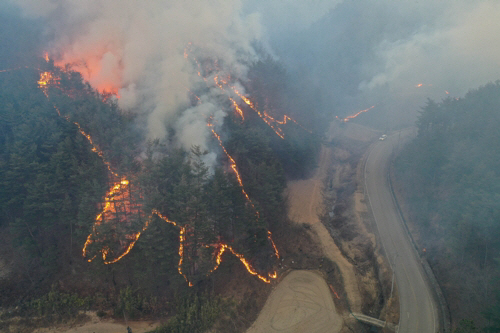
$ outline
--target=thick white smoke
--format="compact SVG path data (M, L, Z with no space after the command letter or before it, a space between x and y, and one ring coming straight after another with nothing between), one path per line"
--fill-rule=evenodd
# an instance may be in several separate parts
M206 125L207 117L216 115L221 123L220 89L205 89L205 95L200 97L200 104L192 108L189 90L203 82L197 73L198 69L192 57L216 59L235 80L245 80L248 64L257 58L251 43L261 38L261 28L258 14L243 15L241 0L213 0L209 1L189 0L178 1L152 0L145 1L127 0L113 1L91 0L79 1L22 0L16 1L25 11L27 15L44 17L47 21L47 33L53 35L53 43L48 49L59 64L72 63L75 69L81 71L93 86L99 89L117 92L120 97L118 102L121 107L146 113L149 138L164 138L167 134L167 128L175 129L177 142L188 149L193 145L199 145L205 150L210 132ZM189 59L185 58L185 49L189 46L190 52ZM214 81L207 80L208 85L214 85Z

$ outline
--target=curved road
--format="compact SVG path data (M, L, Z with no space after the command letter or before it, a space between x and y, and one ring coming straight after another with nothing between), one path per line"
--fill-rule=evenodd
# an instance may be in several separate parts
M437 308L429 285L419 260L404 229L400 216L393 200L387 177L389 164L393 150L398 146L399 134L388 136L385 141L379 141L373 145L365 164L365 186L371 207L383 246L394 272L400 298L400 314L399 333L433 333L438 332L439 326ZM408 132L400 138L407 138Z

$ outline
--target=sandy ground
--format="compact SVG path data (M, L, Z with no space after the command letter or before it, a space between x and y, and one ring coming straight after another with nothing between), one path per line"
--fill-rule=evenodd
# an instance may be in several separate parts
M289 182L288 189L290 213L290 217L293 221L310 225L312 230L318 237L325 256L335 262L339 268L343 278L344 288L348 296L350 306L352 311L361 311L361 297L353 267L345 258L333 240L328 231L319 219L318 215L323 208L322 186L329 168L329 161L331 161L332 148L323 146L321 152L319 165L313 177L309 179ZM335 128L331 128L329 133L335 133Z
M55 328L49 328L37 329L32 333L105 333L127 333L127 324L131 328L133 333L144 333L152 330L159 325L157 322L136 321L129 321L128 323L111 320L102 320L96 316L92 311L87 314L91 317L91 321L85 323L80 325L75 325L74 327L62 326Z
M275 332L286 333L300 333L304 332L317 333L332 333L339 332L342 326L342 319L336 312L329 288L322 276L313 271L297 270L290 273L279 283L268 299L257 320L246 333L271 333Z

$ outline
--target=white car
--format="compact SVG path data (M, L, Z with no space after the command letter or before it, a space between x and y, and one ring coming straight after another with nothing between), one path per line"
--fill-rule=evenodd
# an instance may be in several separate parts
M388 135L384 134L378 139L381 141L385 140L387 136Z

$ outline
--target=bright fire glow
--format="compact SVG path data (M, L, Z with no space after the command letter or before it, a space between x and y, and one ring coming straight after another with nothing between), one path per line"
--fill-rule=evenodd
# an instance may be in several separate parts
M121 87L117 84L121 81L121 76L122 68L117 68L109 69L103 67L102 63L103 55L99 53L99 55L88 56L85 60L74 58L66 54L62 60L55 61L55 65L64 68L69 64L72 70L79 72L82 76L84 80L89 82L95 90L96 89L101 95L112 95L120 99L119 91Z
M40 73L40 77L37 83L39 87L48 99L48 92L49 86L54 85L58 85L59 83L60 78L53 75L53 73L48 71L47 71Z
M255 269L243 255L234 251L230 245L224 243L220 243L216 245L207 245L206 247L215 246L214 258L215 256L215 266L210 270L209 274L213 272L218 269L222 261L222 255L227 248L230 252L238 258L243 264L246 269L251 275L255 275L261 280L266 283L270 283L270 279L276 279L277 275L276 271L268 274L269 278L263 277L265 276L259 274ZM181 227L180 226L179 235L179 247L178 252L179 256L178 269L179 274L183 276L190 286L192 286L192 284L182 270L182 267L184 259L184 246L186 239L186 232L190 226L186 225ZM155 214L160 218L166 222L174 226L178 226L177 223L170 220L156 210L153 210L153 214ZM279 254L277 254L277 255L279 259ZM270 238L270 232L269 235Z

